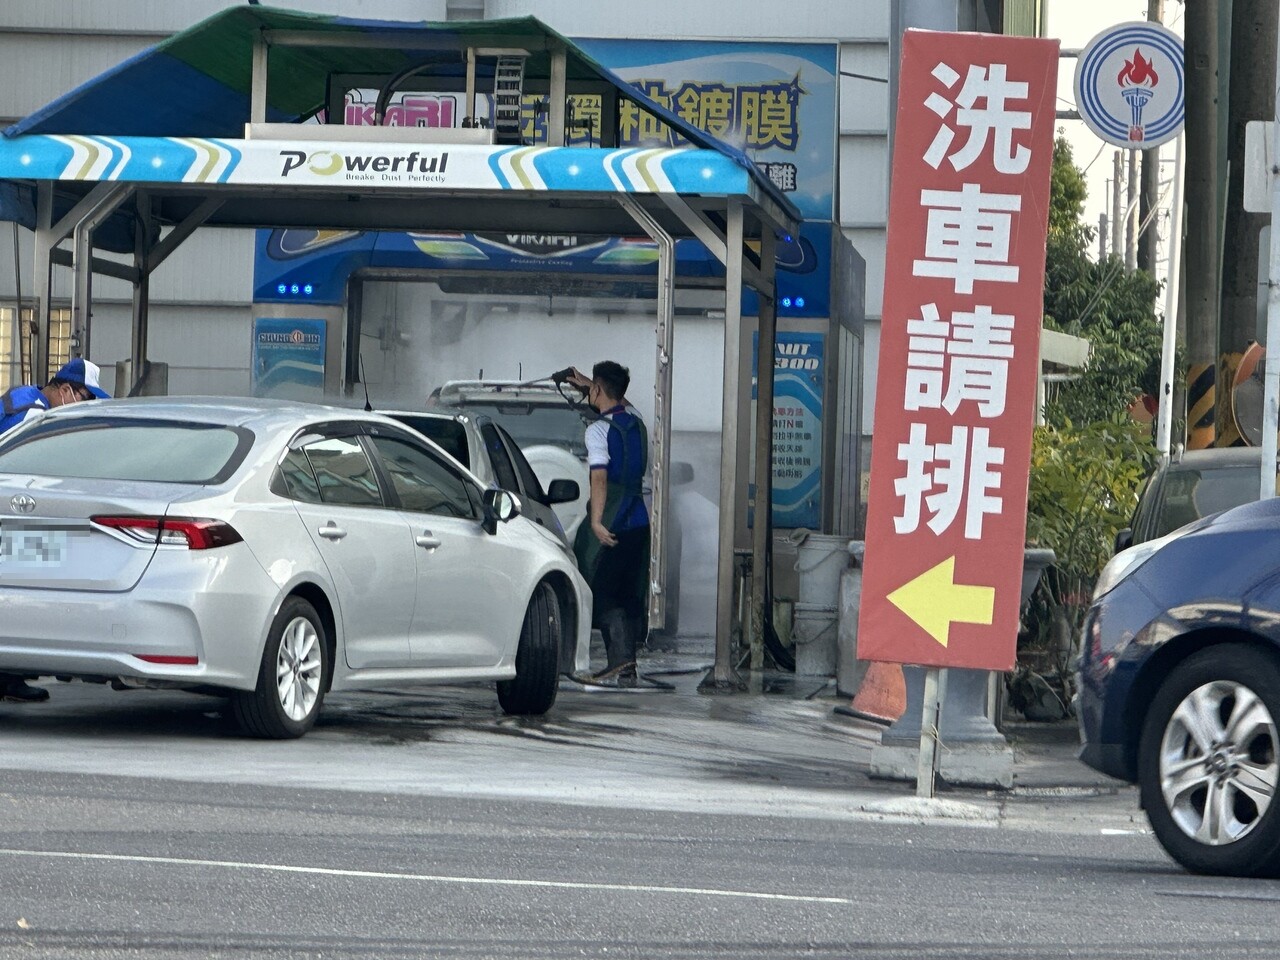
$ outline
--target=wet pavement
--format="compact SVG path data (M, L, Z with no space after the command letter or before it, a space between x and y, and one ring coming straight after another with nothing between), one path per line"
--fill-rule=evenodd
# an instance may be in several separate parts
M37 705L0 704L0 753L9 769L144 776L189 781L381 791L394 794L473 796L698 812L709 811L832 819L899 818L1087 832L1140 832L1145 826L1132 789L1093 772L1075 760L1076 736L1070 724L1009 723L1005 731L1015 749L1015 787L1011 792L941 787L937 801L918 802L912 784L870 780L865 771L881 727L834 711L848 702L821 680L769 673L747 677L748 690L730 694L700 694L698 687L711 663L709 656L662 654L643 659L640 670L671 689L604 690L562 680L557 704L545 718L519 718L502 715L490 685L396 687L330 696L315 730L301 741L265 742L239 738L217 698L168 691L114 690L100 685L49 682L51 701Z

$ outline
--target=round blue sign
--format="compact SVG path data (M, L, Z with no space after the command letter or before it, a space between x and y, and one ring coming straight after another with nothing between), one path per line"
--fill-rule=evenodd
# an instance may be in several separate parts
M1080 54L1075 75L1075 97L1081 118L1097 136L1117 146L1136 149L1151 149L1175 137L1181 131L1185 114L1185 71L1182 39L1160 24L1140 21L1118 24L1095 36Z

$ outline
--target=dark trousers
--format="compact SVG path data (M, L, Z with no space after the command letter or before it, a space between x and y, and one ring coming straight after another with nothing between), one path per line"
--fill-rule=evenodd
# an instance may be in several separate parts
M647 615L647 594L650 536L649 526L616 533L617 545L603 549L591 585L593 593L593 625L601 630L605 644L609 669L635 660L637 648L644 638Z

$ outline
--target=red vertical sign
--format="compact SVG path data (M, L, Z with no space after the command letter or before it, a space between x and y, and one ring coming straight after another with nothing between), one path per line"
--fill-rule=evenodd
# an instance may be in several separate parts
M1038 367L1058 56L1058 42L1014 37L908 31L904 36L896 127L858 650L860 658L932 666L1010 670L1015 659L1029 466Z

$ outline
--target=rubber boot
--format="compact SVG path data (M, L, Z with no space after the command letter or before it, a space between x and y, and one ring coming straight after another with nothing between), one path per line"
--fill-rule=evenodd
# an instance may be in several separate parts
M607 657L607 668L596 676L596 680L616 681L621 685L633 686L635 682L635 641L626 616L620 608L613 608L606 613L602 619L600 627Z

